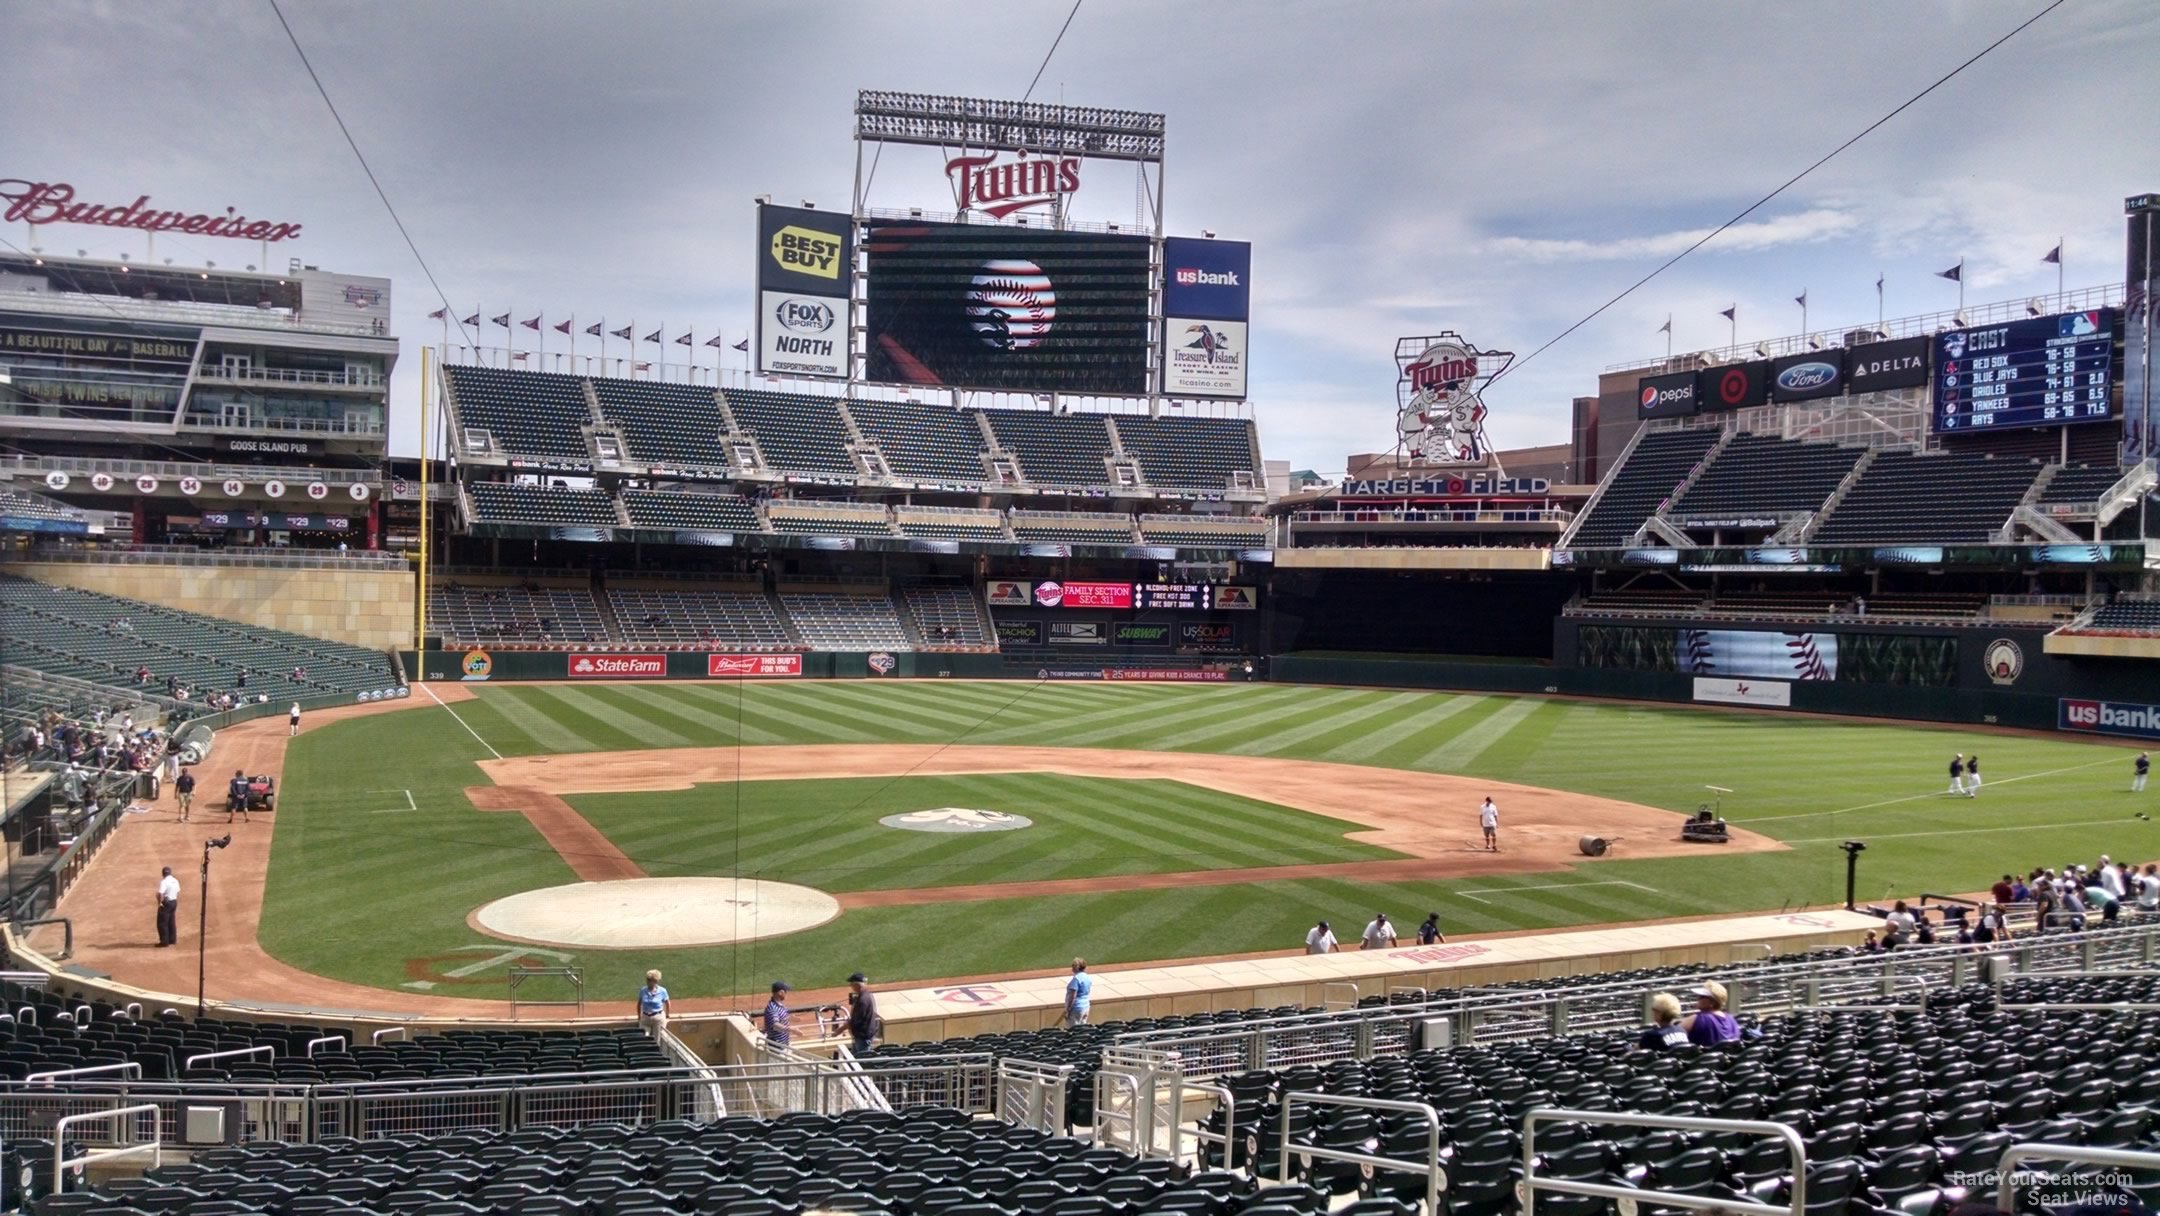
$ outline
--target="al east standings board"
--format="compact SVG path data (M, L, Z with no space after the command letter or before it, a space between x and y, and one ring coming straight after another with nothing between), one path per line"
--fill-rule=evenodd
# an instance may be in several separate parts
M1140 396L1148 391L1149 241L1146 237L1040 230L1004 225L933 224L914 221L875 221L866 227L865 374L874 381L1034 392Z

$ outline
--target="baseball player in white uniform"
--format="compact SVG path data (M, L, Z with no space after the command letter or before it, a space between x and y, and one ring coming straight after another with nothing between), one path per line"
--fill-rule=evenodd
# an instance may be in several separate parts
M1479 810L1479 820L1484 842L1488 851L1498 852L1497 837L1498 811L1492 797L1486 796Z

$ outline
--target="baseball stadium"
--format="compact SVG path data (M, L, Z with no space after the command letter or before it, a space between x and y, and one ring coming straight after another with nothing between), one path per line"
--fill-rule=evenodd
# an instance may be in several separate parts
M1584 369L1568 445L1506 449L1487 436L1514 354L1443 325L1396 342L1395 432L1327 478L1267 458L1267 405L1248 394L1252 246L1165 230L1163 114L865 90L853 104L857 163L960 148L952 210L881 206L860 167L851 208L756 204L750 367L703 366L695 335L561 322L567 353L512 342L542 321L443 306L417 340L390 324L390 277L0 252L0 687L8 873L0 1011L0 1208L45 1213L1083 1214L1581 1216L1703 1211L1821 1216L2138 1210L2160 1202L2160 851L2145 751L2160 739L2160 414L2152 382L2160 195L2127 200L2123 280ZM1082 175L1133 174L1141 224L1074 215ZM69 223L72 184L13 182L11 221ZM391 451L392 418L418 414L419 452Z

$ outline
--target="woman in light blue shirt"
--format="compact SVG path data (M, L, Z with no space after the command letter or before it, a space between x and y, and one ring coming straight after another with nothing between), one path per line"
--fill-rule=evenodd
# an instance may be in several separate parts
M1074 958L1072 965L1072 977L1066 988L1063 1020L1069 1028L1088 1024L1093 984L1092 978L1087 972L1087 964L1083 958Z
M660 984L662 973L656 969L647 971L644 985L637 994L638 1021L641 1029L655 1038L666 1029L668 1018L670 997L667 989Z

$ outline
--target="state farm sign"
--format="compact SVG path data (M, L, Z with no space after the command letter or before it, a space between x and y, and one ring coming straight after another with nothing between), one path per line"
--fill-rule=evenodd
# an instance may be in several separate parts
M774 654L756 655L712 654L708 657L708 676L718 678L767 677L792 677L802 675L802 656L798 654Z
M573 679L659 678L666 675L667 665L665 656L660 654L573 654L568 657L567 675Z

